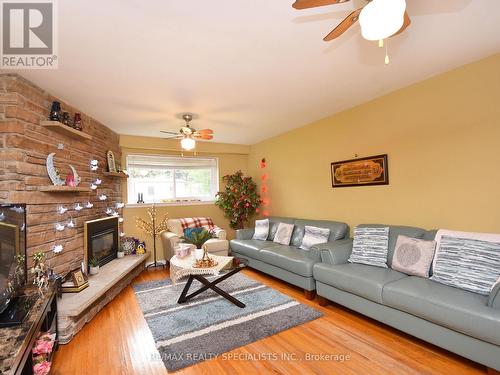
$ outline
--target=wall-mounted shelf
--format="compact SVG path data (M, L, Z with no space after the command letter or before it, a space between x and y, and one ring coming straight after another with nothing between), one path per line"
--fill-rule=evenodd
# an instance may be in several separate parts
M58 186L52 185L54 186L43 186L39 188L39 191L43 192L56 193L91 193L91 188L81 187L62 186Z
M127 174L118 172L111 172L103 171L103 175L108 177L125 178L125 179L129 177Z
M83 132L72 128L57 121L41 121L40 125L44 127L52 130L61 134L71 137L75 139L86 140L91 140L92 136Z

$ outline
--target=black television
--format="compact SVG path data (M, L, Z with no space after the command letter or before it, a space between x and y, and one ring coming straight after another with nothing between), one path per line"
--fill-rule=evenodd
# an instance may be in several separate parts
M0 204L0 320L6 313L15 298L19 295L27 280L26 245L26 204Z

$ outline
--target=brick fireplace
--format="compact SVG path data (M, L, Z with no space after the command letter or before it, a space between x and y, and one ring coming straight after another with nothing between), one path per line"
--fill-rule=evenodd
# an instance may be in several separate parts
M121 198L121 179L103 176L102 172L106 167L106 151L113 150L116 160L121 160L118 135L101 123L61 100L51 95L24 78L16 74L0 74L0 203L27 203L27 240L28 266L32 265L32 254L36 251L42 251L46 253L49 266L61 275L80 264L85 259L84 246L84 223L106 216L105 212L107 207L113 207ZM97 175L102 181L97 190L81 193L63 193L43 192L43 187L51 185L45 166L47 155L55 152L56 167L65 175L70 172L68 164L73 165L82 179L80 186L88 187ZM55 100L59 100L64 111L69 112L71 117L76 112L82 113L83 131L93 139L76 139L43 127L40 122L47 119L51 104ZM71 215L76 225L72 228L67 226L63 231L55 231L55 223L67 223ZM89 201L94 207L74 211L74 207L78 202L82 205ZM95 172L90 171L89 164L92 159L99 160L99 169ZM57 212L59 204L68 209L68 213L62 215ZM64 250L56 255L53 251L55 245L62 245ZM98 197L102 194L107 195L107 201L101 201Z

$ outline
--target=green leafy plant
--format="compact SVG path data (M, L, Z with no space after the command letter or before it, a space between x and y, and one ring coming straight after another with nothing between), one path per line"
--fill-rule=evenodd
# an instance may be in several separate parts
M99 261L96 257L92 257L89 261L90 265L93 267L98 267L99 265Z
M186 235L180 238L183 239L185 243L189 243L194 245L198 248L202 248L203 244L210 239L214 238L215 236L213 233L205 229L203 229L199 231L192 231L187 235Z
M223 180L226 184L224 191L218 192L215 205L223 210L225 217L229 219L231 228L236 229L242 229L244 225L262 204L262 201L257 191L257 186L251 177L245 177L241 171L237 171L236 173L224 176Z

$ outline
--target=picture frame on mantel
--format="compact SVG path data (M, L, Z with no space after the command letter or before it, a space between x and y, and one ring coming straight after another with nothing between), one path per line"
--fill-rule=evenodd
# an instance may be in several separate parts
M388 157L387 154L340 161L331 163L331 168L332 188L347 187L372 186L375 185L389 185Z
M107 156L108 172L117 173L116 164L114 153L110 150L106 153Z

